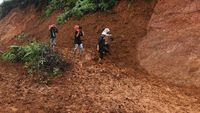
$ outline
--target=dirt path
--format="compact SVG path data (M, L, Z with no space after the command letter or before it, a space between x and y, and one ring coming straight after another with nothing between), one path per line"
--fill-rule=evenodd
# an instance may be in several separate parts
M142 79L139 77L137 77L137 72L133 70L125 68L120 68L107 62L101 65L94 62L89 58L88 58L83 62L76 58L73 70L69 71L64 76L52 79L51 80L52 83L48 85L40 84L34 81L34 79L26 75L23 71L19 72L19 70L24 70L18 65L13 65L2 62L0 62L0 97L0 112L5 113L65 113L70 112L74 113L81 112L85 113L98 112L107 112L120 113L118 112L127 113L125 112L132 113L132 112L139 113L176 113L174 112L183 113L200 113L200 103L197 97L189 95L187 95L173 87L168 86L164 84L156 83L156 79L153 83L146 79ZM70 58L70 55L67 49L62 49L64 54ZM85 55L90 57L90 54Z

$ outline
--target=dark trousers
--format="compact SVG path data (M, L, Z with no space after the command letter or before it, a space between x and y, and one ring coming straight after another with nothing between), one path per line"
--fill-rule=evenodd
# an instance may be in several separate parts
M100 47L99 52L99 56L102 60L104 56L108 53L109 53L109 48L111 47L107 44L105 45L103 46L105 47Z

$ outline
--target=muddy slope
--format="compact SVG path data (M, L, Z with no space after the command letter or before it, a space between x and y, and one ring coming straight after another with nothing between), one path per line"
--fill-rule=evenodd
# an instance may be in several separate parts
M137 0L131 3L129 0L121 0L119 4L111 11L102 13L101 11L94 14L85 15L81 20L70 19L66 24L59 26L59 31L57 47L56 49L64 56L74 63L74 68L71 70L66 72L63 76L55 78L50 78L51 83L47 85L42 84L38 84L38 80L33 77L28 76L20 64L11 64L0 61L0 112L3 113L72 113L99 113L103 112L108 113L192 113L200 113L200 98L198 94L194 95L188 91L184 92L183 88L175 87L169 84L163 83L163 79L154 78L154 74L150 75L145 72L139 64L138 57L137 46L144 47L144 43L147 38L143 41L142 41L147 32L149 20L153 21L151 17L156 2L153 3L145 2L147 0ZM51 17L44 19L39 11L38 13L33 7L29 7L25 11L21 11L18 9L13 10L7 17L0 21L0 50L6 50L10 44L14 44L26 43L35 39L48 42L48 25L54 23L59 12L55 12ZM112 50L111 54L101 66L92 59L96 51L95 48L97 42L97 38L100 34L103 27L110 27L114 35L114 40L112 46ZM72 49L73 26L77 23L82 25L86 34L85 40L86 54L82 61L80 57L73 58ZM26 32L32 37L25 40L17 40L14 36L22 32ZM147 54L146 48L140 48L139 54L140 52L141 65L148 69L144 61L141 56L145 53L141 53L142 49ZM137 44L141 41L141 46Z
M72 48L73 38L73 27L75 24L79 24L83 27L86 34L84 41L86 49L93 50L95 49L99 35L100 35L103 28L108 27L113 31L114 39L110 58L114 63L119 65L124 66L135 68L138 66L137 53L136 49L137 43L140 40L145 36L147 32L146 28L151 17L155 3L156 2L145 2L145 0L139 0L136 2L129 2L125 0L120 2L118 6L117 6L111 11L102 13L98 12L94 14L90 14L85 16L80 20L73 19L69 20L65 25L58 26L60 31L58 35L58 47L65 47ZM12 12L4 19L0 22L1 26L0 30L2 30L1 39L4 45L6 45L2 47L6 47L12 43L17 42L12 38L21 32L26 32L30 34L34 38L45 41L48 41L48 25L54 23L59 12L55 12L50 18L44 19L35 17L42 16L36 12L33 7L28 9L22 13L20 13L20 10L15 10Z
M155 8L155 11L153 15L149 24L149 30L147 35L144 41L140 45L139 49L139 53L141 64L149 73L165 79L167 81L177 85L186 86L191 86L200 87L200 58L199 60L200 54L200 45L199 47L200 39L200 31L199 33L200 27L200 1L196 0L191 1L191 0L163 0L159 1Z
M146 79L139 79L135 78L136 72L122 68L118 68L114 65L106 64L102 65L98 65L94 62L89 60L85 62L91 64L89 65L81 67L81 62L77 59L75 63L76 68L67 73L62 77L55 78L51 79L52 84L46 85L40 84L33 78L27 76L25 72L18 70L23 70L20 65L13 65L0 62L0 113L70 113L100 113L104 112L109 113L200 113L200 106L198 98L184 93L173 87L169 87L163 84L158 84L155 80L153 84ZM70 52L66 52L67 50L63 48L63 54L67 56Z

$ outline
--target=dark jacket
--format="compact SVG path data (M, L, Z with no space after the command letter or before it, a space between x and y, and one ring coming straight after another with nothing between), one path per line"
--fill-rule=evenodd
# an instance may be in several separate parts
M74 43L76 44L80 44L78 45L82 44L82 40L81 37L83 37L83 32L81 30L80 32L76 31L75 34ZM78 33L79 33L79 34L78 35Z
M98 43L99 47L99 51L104 51L106 46L105 36L101 35L99 38Z
M55 27L51 27L49 31L50 33L50 38L56 38L56 33L58 33L58 29Z

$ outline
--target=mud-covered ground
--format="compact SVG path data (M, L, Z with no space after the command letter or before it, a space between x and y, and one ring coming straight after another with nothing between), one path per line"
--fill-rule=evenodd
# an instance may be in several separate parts
M75 113L91 113L96 112L129 113L175 113L175 112L182 113L198 113L200 109L199 97L191 95L188 93L186 93L179 88L170 86L158 80L149 77L145 78L141 76L149 76L147 75L143 75L131 69L118 67L107 61L103 64L99 64L92 60L89 53L85 56L85 60L80 61L79 59L74 60L74 68L65 73L63 76L55 78L50 78L47 85L38 83L37 79L34 77L27 76L24 71L18 71L23 69L20 64L18 65L9 64L2 62L0 64L0 97L1 95L0 104L0 112L5 113L10 113L14 112L21 113L66 113L70 112ZM62 49L63 53L67 51L66 49Z
M188 82L192 87L183 84L179 85L175 84L175 78L168 76L162 76L154 75L151 70L147 70L144 62L140 66L140 59L138 59L138 54L143 54L140 48L138 53L138 46L144 47L145 54L146 56L151 55L152 51L147 51L144 45L149 41L142 41L148 38L149 40L149 23L152 23L151 17L154 12L156 1L152 2L145 2L146 0L131 1L125 0L120 2L112 11L95 13L84 16L81 20L70 19L66 24L58 26L59 27L59 31L56 50L66 58L71 64L71 68L61 76L54 78L49 78L48 84L41 83L36 77L27 75L22 64L11 64L7 62L0 61L0 113L103 113L187 113L200 113L200 95L199 88L192 85L191 81ZM7 17L0 21L0 50L4 51L8 49L9 45L27 43L35 39L46 42L48 41L48 25L54 23L56 18L55 18L60 12L55 12L50 18L42 18L41 12L36 12L33 7L29 7L25 11L21 11L18 9L13 10ZM109 27L112 31L114 40L111 47L111 55L107 56L103 64L98 64L94 57L97 57L95 47L97 42L97 38L101 32L103 27ZM86 49L84 57L72 58L73 26L78 23L82 25L86 34L84 41L84 44ZM29 34L30 38L23 40L16 40L14 36L22 32L25 32ZM157 65L153 64L152 67Z

